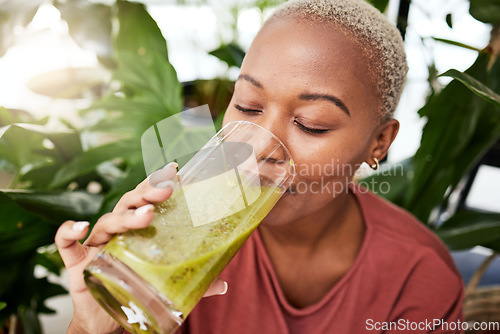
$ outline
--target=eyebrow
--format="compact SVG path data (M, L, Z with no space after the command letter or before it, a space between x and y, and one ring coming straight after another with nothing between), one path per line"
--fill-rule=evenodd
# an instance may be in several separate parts
M350 112L342 100L334 96L328 94L308 93L303 93L299 95L299 99L308 101L325 100L333 103L342 110L349 116L351 116ZM263 84L256 79L250 75L246 74L240 74L236 80L244 80L250 83L256 87L260 89L264 89Z
M237 81L241 79L249 82L256 87L262 89L264 88L263 84L261 83L257 80L251 76L247 74L240 74L237 80Z
M308 101L325 100L333 103L342 110L349 116L351 116L350 112L346 106L342 101L342 100L334 96L327 94L305 93L304 93L299 96L299 99Z

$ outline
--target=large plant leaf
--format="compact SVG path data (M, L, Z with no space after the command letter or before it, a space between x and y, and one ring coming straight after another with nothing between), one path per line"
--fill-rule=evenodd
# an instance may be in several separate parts
M163 113L164 117L172 115L181 111L182 107L182 101L181 86L177 79L175 71L165 57L155 54L151 54L140 56L125 52L117 52L116 59L119 67L113 74L113 78L123 83L125 87L132 90L132 94L128 94L130 98L138 98L143 102L156 106L158 105L163 107Z
M484 245L500 241L500 214L496 213L484 213L468 211L462 211L457 213L439 227L435 231L448 246L452 250L468 249L478 245Z
M114 40L115 52L115 57L118 67L113 72L113 78L123 84L124 97L119 97L112 95L104 98L94 103L90 109L102 108L111 111L110 115L91 128L94 131L126 131L130 136L130 140L135 140L139 143L140 137L145 130L157 122L181 111L182 103L181 85L179 84L175 70L168 61L166 42L155 22L147 12L143 4L120 1L117 4L117 14L118 30ZM136 155L140 157L140 150L137 150Z
M56 187L61 186L80 176L87 174L93 171L101 164L119 157L126 159L132 157L137 157L138 153L140 154L140 146L134 140L123 140L89 149L73 159L72 161L58 170L51 184L51 187Z
M88 220L98 212L104 196L97 194L92 194L82 191L76 191L72 192L66 191L50 191L4 190L3 192L15 201L19 205L31 213L39 216L58 225L65 220Z
M458 80L454 80L439 93L433 96L419 112L423 116L429 118L422 134L421 145L414 158L414 177L408 190L404 206L424 222L428 222L430 212L446 200L446 194L457 185L460 180L467 174L485 153L500 137L500 114L497 107L480 98ZM492 84L491 89L496 92L500 89L490 78L500 75L500 62L495 63L489 74L485 68L489 57L485 54L481 54L476 61L466 73L480 81Z
M81 144L79 134L74 131L50 131L44 126L38 124L22 123L14 123L0 129L0 159L5 160L16 169L19 181L28 181L33 188L43 188L47 187L53 176L63 163L68 161L81 152Z
M377 172L363 179L358 183L375 193L398 205L403 205L404 203L406 192L412 179L413 171L413 166L412 159L408 158L400 162L391 164L383 164Z
M4 309L7 305L7 303L3 302L0 301L0 311Z
M50 272L58 276L60 275L62 269L65 267L61 257L60 256L58 251L44 251L42 252L38 251L36 255L36 264L42 266Z
M115 38L115 54L118 68L114 73L114 78L122 82L125 86L133 89L133 95L146 96L153 94L156 100L151 103L160 103L165 109L166 113L165 117L181 111L182 103L181 85L179 84L175 70L169 62L168 57L166 42L160 30L145 8L143 4L120 1L117 3L118 9L117 17L119 30Z
M44 124L48 121L48 116L38 119L37 119L32 115L26 111L18 109L8 109L0 106L0 128L14 123L23 123Z
M496 23L500 22L500 0L470 0L470 8L469 12L476 19L485 23Z
M476 94L487 101L500 108L500 94L495 93L494 91L484 84L471 76L465 73L452 69L440 75L441 76L448 76L453 78L459 81ZM500 109L497 111L500 112Z
M11 124L0 129L0 158L10 163L21 176L34 169L44 166L52 165L54 161L52 157L35 152L42 152L47 149L43 145L44 136L27 130L21 124Z
M116 180L114 185L110 192L106 196L104 200L99 213L97 216L100 216L108 212L112 211L116 204L123 195L127 192L133 189L141 182L146 178L146 175L142 161L139 163L131 164L125 173Z
M168 56L166 42L157 24L147 11L145 5L141 3L135 3L119 0L117 3L118 32L115 37L114 42L114 47L117 52L128 52L140 56L148 56L154 54L158 55L168 61Z
M58 226L43 219L29 212L17 204L8 196L0 191L0 210L2 219L0 223L0 263L21 257L26 256L26 254L34 253L38 247L53 243L54 237Z
M28 326L30 332L26 332L26 327L24 329L26 333L38 333L37 329L39 325L38 318L38 313L54 313L54 311L45 305L45 301L49 298L68 293L62 286L49 282L46 277L40 278L35 278L33 274L35 263L33 255L12 263L2 263L2 268L0 268L0 273L4 276L13 277L12 284L2 291L0 298L6 301L7 306L4 310L0 311L0 325L12 314L18 314L22 319L23 326ZM12 270L10 271L4 270L4 267Z

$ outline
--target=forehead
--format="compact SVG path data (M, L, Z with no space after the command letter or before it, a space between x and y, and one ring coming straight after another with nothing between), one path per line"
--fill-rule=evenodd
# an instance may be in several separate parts
M299 19L293 18L279 18L267 23L256 37L249 50L242 65L241 72L251 74L273 87L282 87L283 91L293 89L295 85L303 88L333 92L344 99L351 100L350 104L354 103L372 106L378 102L374 81L370 72L369 64L370 60L366 52L355 38L332 24Z

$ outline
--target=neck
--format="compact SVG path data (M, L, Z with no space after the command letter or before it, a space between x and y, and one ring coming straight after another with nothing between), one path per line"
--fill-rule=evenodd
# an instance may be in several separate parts
M262 238L266 246L272 245L291 250L295 249L313 251L325 245L343 248L349 243L356 241L355 243L360 244L364 231L364 224L353 194L349 193L337 198L319 210L307 216L284 225L280 226L275 226L261 225L259 228Z

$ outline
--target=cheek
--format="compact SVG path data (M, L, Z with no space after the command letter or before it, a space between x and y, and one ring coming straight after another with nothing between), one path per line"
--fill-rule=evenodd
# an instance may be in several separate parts
M343 133L348 131L342 130L336 133L330 133L326 139L314 138L309 140L297 138L289 141L289 148L296 164L297 172L297 180L304 182L314 182L320 181L327 182L333 179L348 181L352 176L361 163L365 144L349 131L349 135Z

